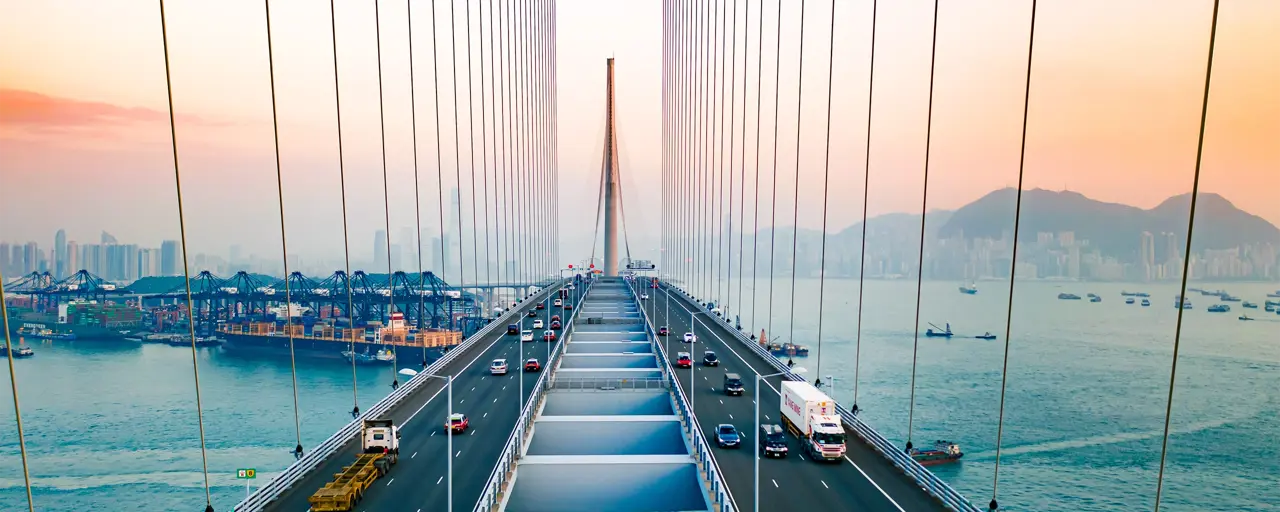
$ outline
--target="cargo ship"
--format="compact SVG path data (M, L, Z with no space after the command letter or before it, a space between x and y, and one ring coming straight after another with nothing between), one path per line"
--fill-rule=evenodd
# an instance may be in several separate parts
M125 330L142 325L143 313L136 307L120 303L79 300L73 300L67 303L58 305L56 310L39 311L28 308L10 308L10 334L38 339L59 340L114 340L123 338Z
M312 315L294 315L289 322L273 313L219 322L216 331L217 335L224 340L223 349L233 353L290 355L290 338L292 338L294 356L350 361L354 357L357 362L365 363L388 362L394 359L397 352L408 350L403 356L415 361L425 353L429 362L438 358L448 349L461 343L463 333L455 331L417 328L406 325L403 313L393 313L386 324L376 322L361 326L350 326L342 319L320 319Z
M946 463L956 461L963 457L963 453L957 444L942 440L938 440L929 448L912 448L909 453L912 458L922 465L926 466Z

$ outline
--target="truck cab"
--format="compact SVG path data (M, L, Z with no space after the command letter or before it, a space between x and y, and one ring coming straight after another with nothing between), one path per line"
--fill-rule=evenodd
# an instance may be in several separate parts
M368 419L363 421L362 434L362 452L367 453L385 453L393 465L398 460L400 432L390 419Z
M781 383L781 413L784 426L801 440L803 449L813 460L838 461L844 457L846 450L845 440L846 435L841 419L836 413L835 402L815 387L807 382L785 381Z
M740 375L735 373L725 373L723 380L723 388L726 395L735 396L733 395L740 396L744 393L744 387Z

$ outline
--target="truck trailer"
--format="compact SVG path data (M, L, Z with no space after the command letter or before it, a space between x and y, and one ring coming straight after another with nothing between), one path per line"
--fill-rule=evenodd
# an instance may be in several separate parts
M784 424L789 431L801 440L804 451L814 460L837 461L844 457L846 450L845 440L846 436L841 420L836 411L835 402L815 387L806 382L784 381L781 385L781 413Z
M361 433L362 450L353 463L343 468L342 472L334 475L334 480L318 490L308 499L312 512L350 512L362 498L373 482L385 475L398 460L400 432L390 419L368 419L363 422Z

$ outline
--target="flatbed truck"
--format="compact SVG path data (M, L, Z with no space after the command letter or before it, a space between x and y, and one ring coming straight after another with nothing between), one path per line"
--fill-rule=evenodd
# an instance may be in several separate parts
M388 473L398 460L400 432L390 419L371 419L363 421L361 437L361 452L353 463L343 468L342 472L335 474L333 480L310 496L308 500L312 512L349 512L355 507L375 481Z

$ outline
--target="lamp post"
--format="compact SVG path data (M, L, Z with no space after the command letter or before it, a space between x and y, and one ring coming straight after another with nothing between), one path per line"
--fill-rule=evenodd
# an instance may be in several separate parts
M827 375L826 377L831 388L831 393L832 399L838 406L838 399L834 397L836 396L835 389L835 382L837 378L833 375Z
M453 458L452 442L453 434L451 420L453 413L452 389L454 377L451 375L445 376L422 373L418 373L426 378L437 378L446 380L448 407L446 415L447 441L447 450L446 457L447 461L448 481L447 499L449 512L453 510Z
M786 374L786 372L779 372L773 374L761 376L757 373L755 381L755 399L754 430L756 436L760 435L760 389L762 381L767 378ZM759 480L760 482L759 470L760 448L758 447L754 450L753 465L753 511L759 512ZM807 373L806 369L799 367L791 369L791 373L802 374Z

